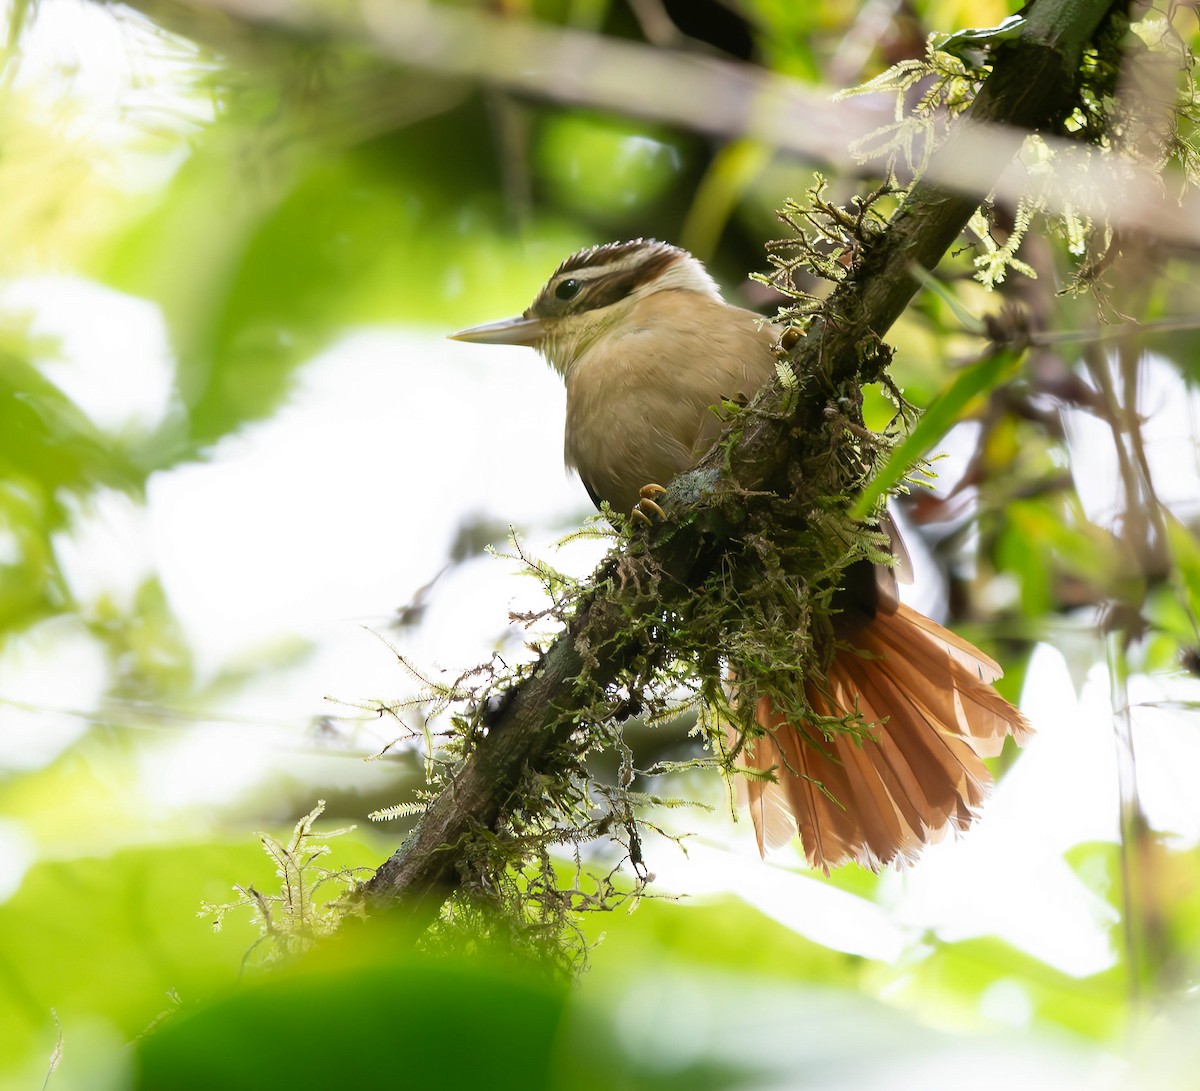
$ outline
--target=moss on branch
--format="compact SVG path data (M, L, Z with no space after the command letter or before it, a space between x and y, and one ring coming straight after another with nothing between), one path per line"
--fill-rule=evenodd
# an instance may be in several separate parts
M402 906L430 918L448 895L472 881L472 845L495 830L531 776L558 777L576 761L573 738L582 719L612 705L617 686L636 704L650 674L681 658L699 667L701 699L723 703L715 647L738 671L743 685L755 685L779 664L757 664L765 649L738 634L766 630L802 634L790 650L778 643L767 650L800 671L810 668L814 629L828 624L828 598L843 568L880 547L869 531L847 525L847 503L876 467L881 444L860 426L861 383L880 380L890 357L881 339L919 287L910 266L934 267L966 225L982 198L919 180L887 225L858 239L844 277L789 352L787 368L737 415L725 441L672 486L668 498L671 521L633 539L599 566L564 630L529 676L493 699L490 712L477 711L478 741L430 805L409 838L362 888L359 897L368 907ZM1109 11L1109 3L1037 0L1018 39L997 46L991 71L966 115L954 124L932 161L954 162L966 128L981 122L1057 132L1077 108L1082 54ZM804 590L790 607L781 596L757 599L748 572L768 572L785 561ZM835 556L817 543L845 537L845 548Z

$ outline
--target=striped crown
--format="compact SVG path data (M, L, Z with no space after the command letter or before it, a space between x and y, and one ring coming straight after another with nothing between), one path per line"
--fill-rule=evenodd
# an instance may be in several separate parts
M590 247L573 254L560 264L525 314L529 317L552 319L601 309L657 291L670 289L697 291L721 299L719 290L700 262L685 250L653 239L637 239Z

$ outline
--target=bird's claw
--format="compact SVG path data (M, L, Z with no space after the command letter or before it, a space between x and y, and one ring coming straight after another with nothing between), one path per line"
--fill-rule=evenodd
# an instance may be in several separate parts
M662 521L666 521L666 514L655 498L664 494L668 491L661 485L651 483L642 487L639 491L639 499L632 509L630 515L631 521L643 523L648 526L653 525L652 514Z

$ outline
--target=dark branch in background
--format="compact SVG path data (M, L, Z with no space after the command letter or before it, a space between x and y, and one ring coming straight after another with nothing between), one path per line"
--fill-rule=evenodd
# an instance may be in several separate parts
M829 91L748 64L600 36L589 32L495 14L485 10L413 3L345 5L289 3L285 0L123 0L158 23L220 51L231 34L227 14L244 23L265 25L297 39L356 47L405 69L420 71L449 85L480 85L527 97L656 121L719 138L746 137L818 162L857 170L847 145L890 119L891 104L864 100L832 101Z
M568 738L575 725L570 715L578 680L586 669L591 685L612 685L643 649L619 641L632 614L669 606L672 595L681 603L717 562L723 543L738 533L712 497L718 492L767 490L785 474L800 445L826 443L825 414L829 399L843 384L876 380L887 361L878 340L901 313L918 288L908 269L914 262L931 269L959 235L979 202L979 196L954 193L929 183L920 182L853 276L840 286L790 360L796 375L815 378L819 395L792 399L778 380L763 390L745 413L751 422L732 447L716 449L671 489L677 502L699 480L710 486L689 500L688 523L658 528L621 559L622 582L613 583L614 559L607 560L595 576L595 589L531 677L509 692L487 733L402 846L364 887L365 898L374 903L400 902L430 913L459 883L460 849L478 829L491 829L526 772L543 769L548 756ZM1111 5L1041 0L1033 9L1021 39L997 52L993 71L969 112L936 155L944 164L959 155L971 122L1003 124L1026 130L1053 128L1074 110L1080 55ZM641 586L656 586L660 597L651 605L638 591Z
M497 15L487 11L407 3L388 6L293 5L284 0L122 0L124 5L144 12L158 24L220 52L248 52L248 42L239 42L227 16L252 27L260 23L296 40L352 46L405 70L428 74L421 91L448 94L471 83L529 98L636 117L725 140L747 139L853 176L865 171L852 146L892 119L892 104L884 97L833 99L829 89L798 82L754 65L601 37L587 32ZM923 179L980 199L988 193L1011 204L1032 191L1053 212L1073 211L1133 231L1143 231L1176 245L1200 248L1200 196L1166 193L1157 174L1137 161L1117 156L1099 165L1072 141L1041 133L1055 157L1055 171L1035 179L1007 167L1020 149L1025 127L1007 107L998 110L974 108L971 126L959 127L957 154L937 156L925 168ZM1110 7L1098 0L1038 0L1020 49L1026 49L1048 27L1043 46L1063 59L1077 43L1058 36L1052 26L1072 27L1096 7ZM404 113L404 103L371 103L377 126L387 124L392 110Z

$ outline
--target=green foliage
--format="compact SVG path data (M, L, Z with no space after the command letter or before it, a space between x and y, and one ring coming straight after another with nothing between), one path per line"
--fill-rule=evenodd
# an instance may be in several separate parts
M950 1025L960 1019L970 1025L989 1004L989 995L1013 993L1019 1007L1017 1019L1035 1020L1081 1036L1103 1041L1120 1031L1125 987L1120 971L1114 969L1082 979L1053 969L995 939L987 938L938 946L922 964L920 977L900 984L904 1005L911 1010L934 1014Z
M1195 528L1180 517L1162 520L1167 558L1143 556L1114 529L1092 526L1074 493L1059 409L1086 409L1131 438L1140 427L1134 386L1104 404L1074 384L1074 350L1044 334L1095 326L1094 299L1052 296L1062 284L1093 288L1105 315L1176 323L1173 333L1142 323L1185 375L1194 370L1195 271L1163 253L1121 272L1139 240L1075 206L984 205L972 249L938 268L945 298L927 295L895 332L894 389L822 391L818 379L781 363L783 382L829 409L830 462L806 465L781 505L729 496L730 517L749 511L744 553L706 587L695 614L628 618L643 644L618 687L595 693L581 677L580 721L544 776L528 776L496 829L474 835L462 889L417 956L408 933L364 930L298 961L262 957L310 947L339 914L331 899L351 865L376 864L393 845L343 836L331 861L306 817L290 838L250 838L315 796L305 784L254 788L235 804L175 810L147 801L144 763L165 740L200 732L199 713L300 656L204 671L158 572L141 573L130 591L80 603L62 548L110 495L139 510L153 474L169 474L280 409L311 356L359 327L398 322L449 327L520 309L527 289L565 253L602 235L687 237L732 284L757 265L762 223L784 192L802 193L809 178L755 139L728 142L583 108L550 85L536 101L432 69L402 70L375 53L369 34L337 32L342 6L327 8L329 35L284 33L207 10L145 4L129 54L187 62L169 78L151 64L138 76L148 106L117 139L83 109L86 89L47 100L24 64L22 34L39 10L13 3L0 104L0 217L6 278L46 271L86 274L160 305L171 343L169 409L151 436L102 428L50 376L60 350L7 305L0 341L0 653L27 648L59 621L98 650L98 706L74 710L83 736L51 767L2 772L3 829L29 839L34 862L0 908L0 1086L103 1089L130 1086L325 1086L358 1081L559 1086L699 1087L855 1083L854 1061L960 1057L973 1039L931 1039L927 1024L975 1025L997 991L1023 996L1029 1021L1113 1046L1130 1022L1124 937L1113 927L1114 969L1077 981L993 939L912 938L896 965L839 953L729 897L707 903L654 897L652 854L678 850L646 834L696 828L703 814L664 819L717 764L737 765L737 746L702 757L675 726L676 749L645 755L639 724L690 723L699 704L730 716L721 649L728 648L744 692L778 693L777 672L809 668L809 638L843 566L883 545L844 511L857 496L862 518L954 421L977 420L981 436L963 493L980 497L970 550L951 534L939 547L957 609L1006 634L1013 684L1030 634L1090 631L1098 603L1147 633L1129 655L1148 670L1193 662L1200 584ZM881 33L870 6L754 0L742 4L765 68L827 83L857 80L918 105L871 135L862 148L917 167L987 70L995 36L931 42L929 30L996 23L1007 12L999 2L916 2ZM1118 152L1158 170L1172 198L1200 180L1199 117L1188 10L1173 6L1112 27L1086 59L1087 81L1068 130L1099 164ZM1156 996L1194 984L1198 903L1195 851L1147 838L1130 845L1076 845L1066 862L1121 915L1123 935L1162 944ZM774 244L767 283L790 290L792 325L803 328L829 286L846 276L904 194L887 188L857 199L833 169L784 218L798 233ZM413 805L354 795L335 809L404 817L446 782L488 727L487 710L514 678L504 656L436 691L414 729L434 779ZM745 1007L757 1018L723 1054L702 1014L679 1003L650 1007L655 1048L634 1049L626 992L676 975L727 1024ZM626 39L638 33L629 4L542 2L499 6ZM1031 311L1023 335L981 358L977 325L960 320L992 306L978 281ZM561 986L482 959L513 949L562 969L594 968L574 993L603 1011L579 1013ZM539 625L569 618L586 586L527 555L549 604L521 619ZM792 1042L803 1027L803 1056L764 1077L745 1041ZM846 868L830 884L879 908L892 903L874 875ZM1148 916L1129 903L1123 875L1142 866L1153 881ZM273 972L238 986L238 967L265 929L274 942L253 949ZM864 430L859 394L879 431L910 422L908 400L928 409L905 439ZM1059 163L1036 139L1026 147L1030 170L1053 179ZM440 475L435 452L422 452L394 478ZM912 510L955 521L954 503L915 495ZM363 708L404 724L413 705L363 700ZM230 912L219 935L194 918L199 905ZM416 413L456 411L456 405L398 405L397 431ZM1045 1045L1006 1029L1006 1052ZM14 711L5 659L0 714ZM114 387L127 380L116 358L105 363ZM1091 662L1063 643L1077 675ZM822 987L806 1004L797 981Z
M1183 605L1190 619L1191 636L1196 634L1196 620L1200 618L1200 544L1194 534L1190 532L1175 519L1167 519L1166 526L1170 546L1175 562L1173 577L1178 602Z
M856 500L853 511L860 519L873 512L891 491L902 485L920 459L957 423L966 417L980 398L989 395L1015 374L1022 359L1022 354L1005 348L990 354L976 364L961 371L932 402L913 427L893 449L885 462Z
M880 235L887 222L887 212L895 205L887 200L898 191L888 182L865 196L854 195L848 208L839 206L828 198L828 180L818 172L803 201L788 199L778 218L790 229L791 235L768 243L768 260L773 269L769 275L755 274L755 279L778 290L791 302L780 314L780 319L802 330L811 315L822 309L823 300L802 287L808 277L831 284L841 283L856 266L865 248Z
M809 941L731 897L701 902L647 901L636 916L605 921L608 933L581 988L568 991L531 966L462 946L431 955L411 954L413 937L389 921L355 925L305 957L236 984L238 959L255 932L249 920L233 918L217 937L194 918L196 891L216 892L230 873L250 873L264 865L261 851L241 843L129 850L104 859L40 864L17 896L0 908L0 926L27 942L7 952L0 1087L40 1086L58 1037L51 1005L63 1025L62 1061L49 1086L68 1088L260 1086L284 1079L299 1089L370 1077L411 1082L567 1087L736 1087L774 1058L752 1054L714 1031L696 1036L714 1013L706 997L736 997L739 1009L795 1011L806 996L783 992L797 980L820 981L829 992L811 1000L818 1008L848 1003L835 989L857 989L881 974L889 985L904 983L903 1004L926 1013L907 1027L909 1049L937 1050L920 1036L932 1008L971 1007L994 980L1042 981L1036 1002L1052 1021L1096 1033L1120 1003L1107 981L1070 981L998 944L952 944L935 954L936 971L918 991L907 968L885 968ZM627 1026L636 967L654 966L653 982L675 982L677 1019L654 1021L662 1052L653 1058L636 1048ZM863 1000L857 1016L828 1028L822 1055L849 1049L865 1018L878 1028L897 1016ZM818 1047L793 1027L789 1066ZM74 906L85 897L96 931L78 929ZM37 1062L16 1072L14 1066L29 1042L37 1045ZM97 1011L113 1025L105 1037L88 1022ZM1025 1038L1009 1030L1009 1049L1025 1048ZM393 1050L378 1047L395 1039L401 1025L404 1043ZM355 853L369 859L379 846L358 846Z
M464 269L457 243L465 233L489 223L494 215L486 200L442 180L470 177L475 166L466 140L427 145L419 128L346 148L301 145L276 168L270 186L259 184L252 159L242 164L259 135L247 126L212 136L179 173L161 202L116 245L99 270L107 282L161 302L174 337L193 443L206 444L280 405L297 368L349 324L449 315L444 286ZM183 252L194 260L174 263L168 255ZM461 290L474 290L476 277L469 276ZM413 161L420 147L420 170Z
M886 176L892 176L901 162L909 174L920 175L926 168L933 150L945 135L952 119L968 107L987 72L985 67L938 48L935 43L940 35L931 35L927 41L925 58L900 61L878 76L842 93L843 97L884 92L895 95L894 119L854 143L851 150L864 161L886 158Z
M47 346L31 339L25 329L11 327L0 334L0 537L9 544L5 561L0 564L0 630L24 628L63 609L70 597L51 539L71 521L72 505L91 491L104 487L135 491L141 478L128 451L108 441L60 389L44 377L29 357L47 353Z
M329 869L318 862L333 851L325 841L353 832L354 827L318 832L313 827L326 808L323 799L296 824L286 844L266 834L262 835L262 846L269 859L274 862L280 885L278 894L262 893L252 884L236 886L237 901L220 904L202 903L199 915L211 919L214 931L220 931L228 914L248 908L256 918L261 933L256 948L262 945L264 962L275 961L307 950L333 931L339 922L339 914L330 907L328 891L322 894L323 887L348 888L354 881L354 871L343 867Z
M111 1048L135 1037L172 1004L168 994L178 994L187 1004L233 982L240 958L254 934L242 924L215 940L194 919L201 891L211 897L228 886L228 875L255 869L256 862L239 837L237 844L173 845L130 849L102 857L69 859L37 864L25 877L20 890L0 906L0 927L9 939L3 953L5 988L0 991L0 1015L6 1031L0 1039L0 1086L15 1086L17 1071L28 1071L29 1050L37 1045L40 1070L56 1036L51 1008L61 1024L64 1042L62 1067L51 1086L88 1085L80 1079L99 1058L90 1057L83 1040L98 1019L107 1028ZM86 925L81 925L79 906L86 905Z
M930 1031L930 1011L945 1009L949 1023L973 1024L972 1010L1004 997L1070 1025L1085 1013L1112 1012L1115 999L1110 979L1077 982L1021 960L999 942L949 944L933 957L928 977L949 991L913 989L911 967L885 972L900 985L912 1017L828 986L850 985L872 972L861 960L832 954L727 899L687 910L661 903L646 906L637 919L645 926L613 935L614 958L603 948L588 988L567 990L517 961L461 950L423 957L409 951L410 935L381 921L355 930L288 967L199 1009L184 1009L138 1043L136 1088L250 1088L277 1081L302 1090L335 1084L545 1088L720 1089L753 1086L821 1087L838 1074L864 1087L921 1066L960 1063L964 1042L983 1049L987 1039ZM1021 1029L1008 1026L1001 1039L1008 1064L1028 1065L1029 1078L1040 1082L1047 1048ZM1097 1062L1095 1056L1059 1043L1060 1061L1076 1072ZM824 988L798 988L790 982L797 971L826 983ZM655 972L631 983L627 967L649 961ZM861 1049L862 1026L871 1026L873 1049ZM395 1048L380 1049L379 1042L396 1042L398 1024L404 1033Z
M197 1012L165 1024L141 1045L136 1087L145 1089L260 1088L264 1083L295 1088L322 1088L346 1084L357 1086L428 1086L447 1085L529 1089L552 1088L553 1044L564 1020L564 990L478 960L431 961L387 955L399 937L385 933L374 936L381 946L368 961L360 948L354 963L296 967Z
M1120 13L1108 20L1095 45L1085 52L1077 109L1064 127L1075 148L1087 150L1083 162L1114 164L1120 159L1143 163L1159 174L1173 163L1183 171L1183 190L1198 177L1196 135L1200 125L1200 107L1191 45L1168 15L1149 9L1132 18ZM901 163L907 174L920 177L951 121L969 105L991 66L987 55L964 47L969 44L998 49L1014 35L1020 19L1012 18L1007 28L928 37L924 59L902 60L878 76L844 92L843 96L888 92L895 95L894 120L856 142L852 150L863 161L883 160L883 175L890 180ZM1035 267L1017 255L1035 222L1067 241L1069 252L1082 258L1071 283L1076 289L1091 286L1113 257L1114 224L1096 220L1085 211L1092 195L1081 182L1075 198L1051 200L1045 193L1029 192L1002 213L986 200L971 225L983 252L974 258L977 278L990 290L1002 284L1010 271L1036 279ZM1060 154L1031 133L1022 158L1033 182L1050 180L1061 161Z
M621 220L661 199L679 172L675 162L686 152L681 141L656 127L632 124L626 120L578 113L552 114L542 119L536 145L536 166L549 198L566 211L601 222Z

